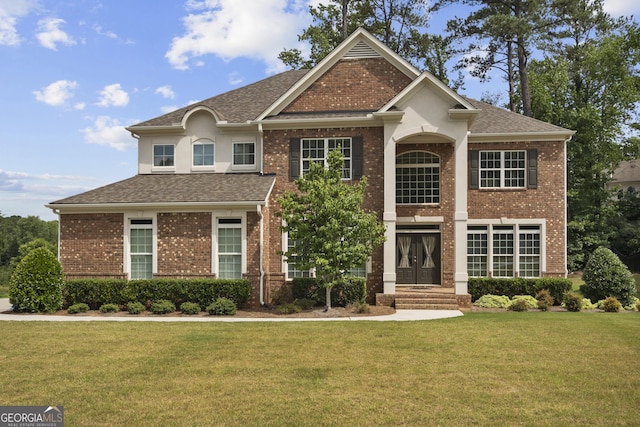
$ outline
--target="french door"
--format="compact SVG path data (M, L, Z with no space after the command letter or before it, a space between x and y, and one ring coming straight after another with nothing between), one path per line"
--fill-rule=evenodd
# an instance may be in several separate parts
M396 239L396 283L401 284L420 284L441 285L441 237L440 233L398 233Z

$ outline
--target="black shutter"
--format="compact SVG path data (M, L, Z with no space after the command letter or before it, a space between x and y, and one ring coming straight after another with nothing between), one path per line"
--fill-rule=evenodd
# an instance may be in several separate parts
M301 141L300 138L290 138L289 157L289 177L290 181L294 181L300 177L300 173L301 145L300 146Z
M468 183L469 189L479 189L479 151L475 150L469 150L468 155L468 166L469 170Z
M536 189L538 185L538 164L537 158L538 156L537 149L528 149L527 152L527 188L532 189Z
M352 156L352 179L356 180L361 178L363 174L363 137L353 137L352 140L351 154Z

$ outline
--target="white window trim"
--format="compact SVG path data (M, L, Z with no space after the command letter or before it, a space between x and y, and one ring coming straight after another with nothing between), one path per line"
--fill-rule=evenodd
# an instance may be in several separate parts
M157 250L157 213L152 213L143 212L139 213L124 213L124 240L123 238L124 252L123 273L125 273L129 279L131 272L131 255L130 246L131 220L151 220L152 222L151 226L152 230L152 272L154 275L158 273L157 262L158 255Z
M177 160L176 148L176 144L168 143L159 143L155 144L152 144L151 157L151 163L152 171L175 171ZM173 146L173 166L155 166L154 158L155 156L155 146Z
M232 170L248 171L252 171L256 169L257 160L258 154L256 141L250 140L238 140L232 142L231 161L231 166ZM235 164L235 146L239 144L252 144L254 147L254 164Z
M309 137L305 138L300 138L300 174L301 176L305 174L304 163L308 158L305 159L303 154L304 150L303 146L305 141L312 140L324 140L324 152L323 163L326 168L329 151L329 140L349 140L351 156L345 158L345 160L349 160L350 167L349 170L349 177L347 178L342 177L341 179L345 181L349 181L353 179L353 137L328 137L324 138L322 137L314 138ZM344 147L341 146L341 152Z
M527 150L480 150L478 161L478 183L479 189L505 189L510 190L527 189ZM522 169L524 173L524 182L523 186L505 186L505 173L507 169L505 167L505 158L504 154L509 152L514 153L512 152L524 153L524 166ZM500 168L498 169L494 169L482 168L482 153L501 153ZM500 185L496 187L488 187L482 185L482 171L494 171L499 169L500 173ZM508 169L511 170L521 170L519 169Z
M241 272L242 276L247 274L247 225L246 211L228 210L226 211L212 211L212 266L211 264L212 273L217 277L219 277L219 263L218 240L218 219L240 219L241 237Z
M395 168L396 174L398 169L407 168L425 168L438 166L438 191L439 193L438 198L438 202L412 203L397 203L397 188L394 196L397 206L436 206L440 205L442 198L442 165L441 156L437 154L427 150L412 150L396 155L396 161L397 163L397 158L405 154L416 152L421 152L428 153L434 156L438 159L438 163L412 164L400 164L400 165L396 163Z
M514 276L520 277L519 248L519 244L520 226L539 226L540 240L540 278L547 269L546 262L546 248L547 246L546 219L522 219L502 218L498 219L483 220L481 219L472 219L468 220L467 225L472 226L487 226L488 239L487 240L487 249L488 261L487 269L490 277L497 277L493 275L493 226L513 226L514 230Z
M201 138L196 140L191 143L191 171L216 171L216 150L215 141L211 139L207 138ZM196 145L209 145L213 145L213 165L194 165L194 154L193 150Z

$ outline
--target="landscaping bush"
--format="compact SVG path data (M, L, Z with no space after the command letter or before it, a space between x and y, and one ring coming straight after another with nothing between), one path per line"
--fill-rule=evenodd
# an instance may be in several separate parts
M564 294L563 300L563 305L568 311L573 312L577 312L581 311L582 307L582 297L576 293L572 292L568 292Z
M640 300L637 300L636 305L636 311L639 311L640 313Z
M154 301L150 307L150 311L154 314L167 314L176 311L176 307L174 303L168 300L163 299L163 300Z
M628 305L636 292L635 280L626 265L608 248L600 247L593 252L586 265L583 275L584 284L579 288L584 296L594 301L606 298L610 296L616 297L623 305Z
M285 314L283 315L289 314L301 313L302 309L301 307L293 303L289 303L281 306L278 309L279 314Z
M370 313L371 310L369 305L366 303L355 302L357 303L353 303L346 307L349 309L353 312L359 314Z
M511 304L510 298L504 295L498 295L488 294L482 296L475 301L473 305L484 308L508 308Z
M630 311L638 311L638 307L640 307L640 300L636 297L632 297L630 304L624 306L624 309Z
M88 311L89 310L89 306L87 304L83 303L79 303L73 305L68 308L67 312L70 314L84 313Z
M301 309L306 310L311 309L315 306L316 302L311 299L304 298L300 299L297 299L292 303L300 307Z
M220 297L207 306L206 311L211 315L233 315L237 312L237 307L234 301L228 298Z
M537 307L543 311L548 311L549 307L553 306L554 300L552 296L550 294L548 290L544 289L536 294L535 298L537 301Z
M604 301L602 307L602 309L606 312L619 312L622 308L622 304L614 297L607 297Z
M114 303L120 305L124 305L133 298L130 299L127 281L123 279L73 279L65 282L62 288L63 299L65 307L79 303L85 303L89 305L90 309L95 310L99 309L103 304L110 303Z
M128 313L133 314L139 314L145 311L145 306L141 303L137 301L133 301L135 302L128 302L126 306Z
M332 288L331 293L331 305L334 307L345 307L350 304L357 302L365 302L366 296L366 280L363 278L349 277L343 283L339 283ZM326 292L325 288L321 286L319 279L315 278L294 278L292 282L292 295L294 299L310 299L315 301L315 306L322 306L326 305Z
M276 305L283 305L288 304L293 302L292 292L290 287L285 284L279 287L273 294L272 299L272 303ZM307 298L300 298L303 299L309 299Z
M512 298L512 303L516 301L517 300L523 300L527 306L528 309L537 309L538 307L538 300L534 297L530 295L517 295Z
M53 312L62 308L62 289L63 278L62 267L54 254L46 248L40 247L29 252L17 265L10 279L10 301L16 311L25 312Z
M198 304L190 302L185 302L180 305L180 310L183 314L194 315L198 314L201 312L201 308Z
M587 298L582 298L581 303L581 309L584 310L590 310L594 309L598 307L598 304L595 304L591 303L591 300Z
M102 313L115 313L119 311L119 306L116 304L110 303L106 303L108 304L103 304L98 310Z
M555 303L559 304L562 300L564 293L572 290L572 284L569 279L561 278L470 278L468 284L469 292L474 302L483 296L488 294L495 295L505 295L511 298L516 295L529 295L534 296L539 292L546 289L554 299Z
M517 298L519 299L514 299L508 309L511 311L521 312L528 311L529 307L528 301L522 298Z

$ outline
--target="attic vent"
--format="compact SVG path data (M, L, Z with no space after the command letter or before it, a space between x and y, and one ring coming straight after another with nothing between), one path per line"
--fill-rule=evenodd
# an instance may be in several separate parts
M371 58L380 57L380 54L375 50L363 41L360 41L354 46L346 53L345 58Z

